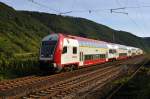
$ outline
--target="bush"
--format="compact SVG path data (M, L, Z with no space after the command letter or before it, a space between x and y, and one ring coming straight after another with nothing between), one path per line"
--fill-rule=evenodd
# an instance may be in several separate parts
M34 74L38 74L40 72L38 58L32 55L30 56L26 56L20 57L22 56L16 57L6 58L1 55L0 58L0 80L4 79L8 79L13 78L25 76Z

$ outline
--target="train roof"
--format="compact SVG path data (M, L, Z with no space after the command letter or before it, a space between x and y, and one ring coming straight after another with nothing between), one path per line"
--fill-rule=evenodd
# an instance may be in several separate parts
M81 37L69 35L65 35L63 36L67 37L81 41L93 42L98 43L109 43L104 41L92 39Z
M58 40L58 34L50 34L46 36L41 40L43 41L54 40Z
M57 40L59 35L62 35L67 38L75 39L79 41L80 45L91 45L104 47L111 48L119 48L128 49L132 49L136 50L139 49L139 48L128 46L114 43L102 41L100 40L96 40L87 38L81 37L70 35L65 34L61 33L56 33L58 34L55 33L53 33L43 38L42 41L47 40L52 40L50 39L55 40Z

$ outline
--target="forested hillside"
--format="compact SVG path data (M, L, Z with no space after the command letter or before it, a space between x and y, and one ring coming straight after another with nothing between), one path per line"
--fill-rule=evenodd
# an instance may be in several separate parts
M44 13L32 12L28 12L24 11L23 13L30 15L34 18L38 20L49 28L56 32L61 32L69 34L81 36L95 39L102 40L110 42L114 42L116 43L128 45L138 47L143 48L148 51L149 47L143 39L143 38L138 37L128 32L122 31L117 31L101 24L96 23L92 21L86 19L74 17L63 16L50 14ZM113 38L114 35L114 40Z
M39 47L39 42L43 36L47 35L51 30L46 26L44 25L40 22L33 18L28 15L21 13L2 3L0 3L0 49L1 53L0 54L5 53L3 54L7 54L7 56L10 56L15 53L33 52L37 52Z
M150 47L149 40L146 40L142 38L136 36L130 33L122 31L117 31L108 27L94 22L86 19L74 17L64 16L51 14L35 12L21 11L17 11L10 7L2 3L0 3L0 53L1 51L0 56L10 57L15 54L28 52L31 53L38 53L40 44L40 40L46 35L47 35L52 32L58 32L75 35L85 37L112 42L143 48L144 50L148 51ZM113 34L115 38L113 41Z
M150 47L150 37L145 37L143 38L145 42L145 43L149 45Z

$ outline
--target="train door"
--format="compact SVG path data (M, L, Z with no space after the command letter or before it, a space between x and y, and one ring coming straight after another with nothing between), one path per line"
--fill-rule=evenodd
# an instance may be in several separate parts
M79 62L80 60L79 66L83 66L83 53L84 52L80 51L79 56Z

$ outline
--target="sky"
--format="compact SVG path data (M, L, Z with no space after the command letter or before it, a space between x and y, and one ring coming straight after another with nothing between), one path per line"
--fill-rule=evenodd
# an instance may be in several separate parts
M0 0L0 2L2 2L12 7L17 10L21 10L36 11L49 13L58 14L63 13L62 15L66 16L70 16L79 17L85 18L101 24L106 25L116 30L121 30L126 31L141 37L150 37L150 0ZM116 9L111 13L111 10L109 9ZM121 13L116 13L116 12L120 12ZM120 8L122 9L117 9Z

